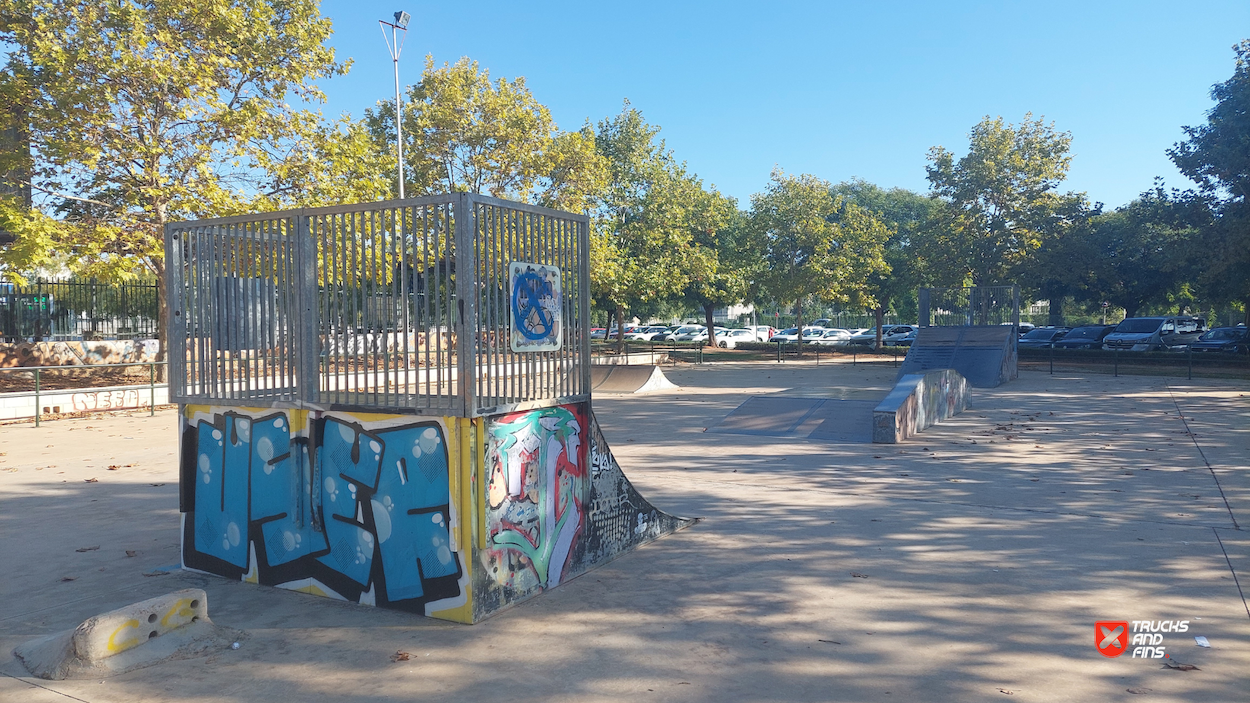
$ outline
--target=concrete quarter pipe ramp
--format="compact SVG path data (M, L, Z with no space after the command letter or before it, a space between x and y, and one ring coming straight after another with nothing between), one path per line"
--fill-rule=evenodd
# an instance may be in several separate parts
M1017 351L1015 329L1012 325L980 326L921 327L899 371L898 380L906 375L947 368L957 370L973 387L992 388L1017 377Z
M635 394L679 387L669 381L659 366L649 365L605 365L591 367L591 386L593 392L604 393L622 393Z

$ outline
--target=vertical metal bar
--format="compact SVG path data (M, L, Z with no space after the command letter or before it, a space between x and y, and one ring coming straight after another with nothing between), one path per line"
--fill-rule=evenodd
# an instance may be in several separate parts
M476 361L473 354L474 341L473 334L476 323L476 267L473 259L473 200L471 194L463 193L457 196L455 207L455 221L456 299L455 308L458 313L456 320L457 348L458 389L462 395L461 417L472 417L476 408L475 387L472 381L475 377Z
M581 337L581 358L577 361L580 368L580 386L578 390L582 394L590 392L590 341L585 329L586 323L589 319L589 304L590 300L589 281L589 254L590 250L588 220L583 217L579 222L579 241L578 245L579 255L578 267L579 287L579 333Z
M154 416L155 404L155 362L149 362L150 376L150 416ZM167 382L167 389L173 386L173 382L172 377L170 377Z
M35 390L35 427L39 427L41 422L41 401L40 397L41 383L41 369L37 365L34 370Z
M295 400L315 404L320 402L318 331L313 321L317 319L316 280L317 263L316 248L310 229L310 219L302 209L294 215L297 259L299 268L296 284L297 313L295 317L295 326L298 331L288 332L288 335L299 334L299 341L293 345L298 366Z

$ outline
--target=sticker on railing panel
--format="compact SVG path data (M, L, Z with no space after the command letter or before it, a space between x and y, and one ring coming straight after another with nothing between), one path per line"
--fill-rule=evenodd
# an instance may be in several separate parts
M510 267L510 293L511 315L510 346L512 351L519 352L551 351L560 349L563 330L562 308L563 300L560 271L558 267L524 262L511 262Z

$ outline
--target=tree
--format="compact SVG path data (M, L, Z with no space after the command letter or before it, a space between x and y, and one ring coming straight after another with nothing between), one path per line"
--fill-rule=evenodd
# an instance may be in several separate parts
M288 102L324 100L314 81L347 71L325 43L331 33L330 21L321 17L316 0L221 0L204 4L167 0L0 0L0 39L11 47L6 71L0 78L1 107L27 115L33 155L32 188L62 218L49 242L78 267L124 279L138 267L150 270L160 281L158 334L163 356L168 314L164 285L163 228L168 221L243 212L253 198L273 185L268 168L297 148L317 120L312 113L289 106Z
M761 261L758 248L752 239L743 214L737 211L735 201L714 191L704 191L696 212L696 222L692 230L693 257L699 261L682 293L683 300L703 311L708 335L707 345L716 346L714 315L715 308L740 303L746 298L754 274L758 273Z
M1030 112L1018 127L1004 122L1003 118L985 118L972 129L968 154L957 160L952 153L937 145L929 151L927 172L933 193L950 204L943 210L947 220L933 231L935 236L927 242L928 257L937 278L958 286L970 279L974 286L1009 284L1010 273L1041 246L1040 227L1063 200L1055 191L1069 170L1071 133L1055 132L1054 125L1033 119Z
M585 210L603 186L604 166L595 149L595 134L588 124L578 131L560 132L547 107L536 100L526 86L524 78L491 80L489 72L467 57L438 68L428 55L421 81L408 89L403 111L406 195L425 195L453 192L472 192L576 211ZM393 170L394 116L392 103L379 103L378 109L366 112L366 122L376 142L390 155Z
M1208 231L1208 240L1214 245L1213 256L1205 273L1210 288L1221 297L1240 300L1244 306L1246 323L1250 325L1250 39L1233 47L1236 58L1233 77L1212 87L1211 94L1217 105L1209 111L1206 125L1184 128L1187 138L1167 152L1181 172L1198 183L1202 193L1210 199L1218 219Z
M595 145L607 168L606 186L597 204L591 255L591 285L596 299L609 303L617 322L619 342L623 346L625 312L632 302L651 302L678 295L691 277L708 271L709 262L694 245L693 232L701 228L717 229L718 214L723 208L703 189L701 181L676 160L658 137L659 127L652 126L626 101L621 114L599 122Z
M790 176L776 169L765 192L752 196L749 226L760 243L765 264L760 280L764 292L778 302L796 304L798 328L802 331L802 307L805 299L814 295L833 302L868 298L868 276L889 273L883 257L884 245L891 233L889 227L870 212L833 194L830 183L811 175Z
M1090 272L1086 299L1106 301L1124 309L1127 317L1135 317L1143 307L1167 302L1169 294L1175 293L1194 276L1197 256L1192 245L1198 231L1192 224L1199 215L1203 203L1191 194L1166 192L1160 184L1133 202L1113 212L1092 217L1085 232L1078 239L1088 243L1082 249L1069 249L1073 268L1083 268Z
M918 287L923 284L925 275L924 260L920 253L923 249L923 240L935 225L942 202L937 199L900 188L884 189L861 179L854 179L835 185L832 190L834 195L873 213L891 229L891 234L884 244L883 256L889 270L879 270L868 275L864 298L858 301L874 312L877 334L875 345L880 349L885 312L898 302L914 300Z

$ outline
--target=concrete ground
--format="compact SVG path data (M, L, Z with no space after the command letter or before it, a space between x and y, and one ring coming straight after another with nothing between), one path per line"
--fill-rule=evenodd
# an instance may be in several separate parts
M1033 373L994 390L974 390L971 410L903 445L842 444L702 432L752 394L775 393L852 399L879 398L894 382L891 365L760 363L680 368L668 374L683 389L648 396L596 398L596 413L621 464L642 491L663 509L704 520L476 626L464 626L162 568L178 562L175 413L103 417L0 428L0 701L398 701L451 699L471 701L1250 701L1250 531L1250 383ZM189 585L207 589L212 619L247 632L240 649L100 680L50 682L31 678L8 652L26 639L72 626L93 614ZM1164 636L1168 660L1105 658L1093 646L1097 620L1189 620L1189 633ZM1197 665L1197 671L1166 668L1165 660ZM1208 637L1211 649L1196 647L1193 635Z

